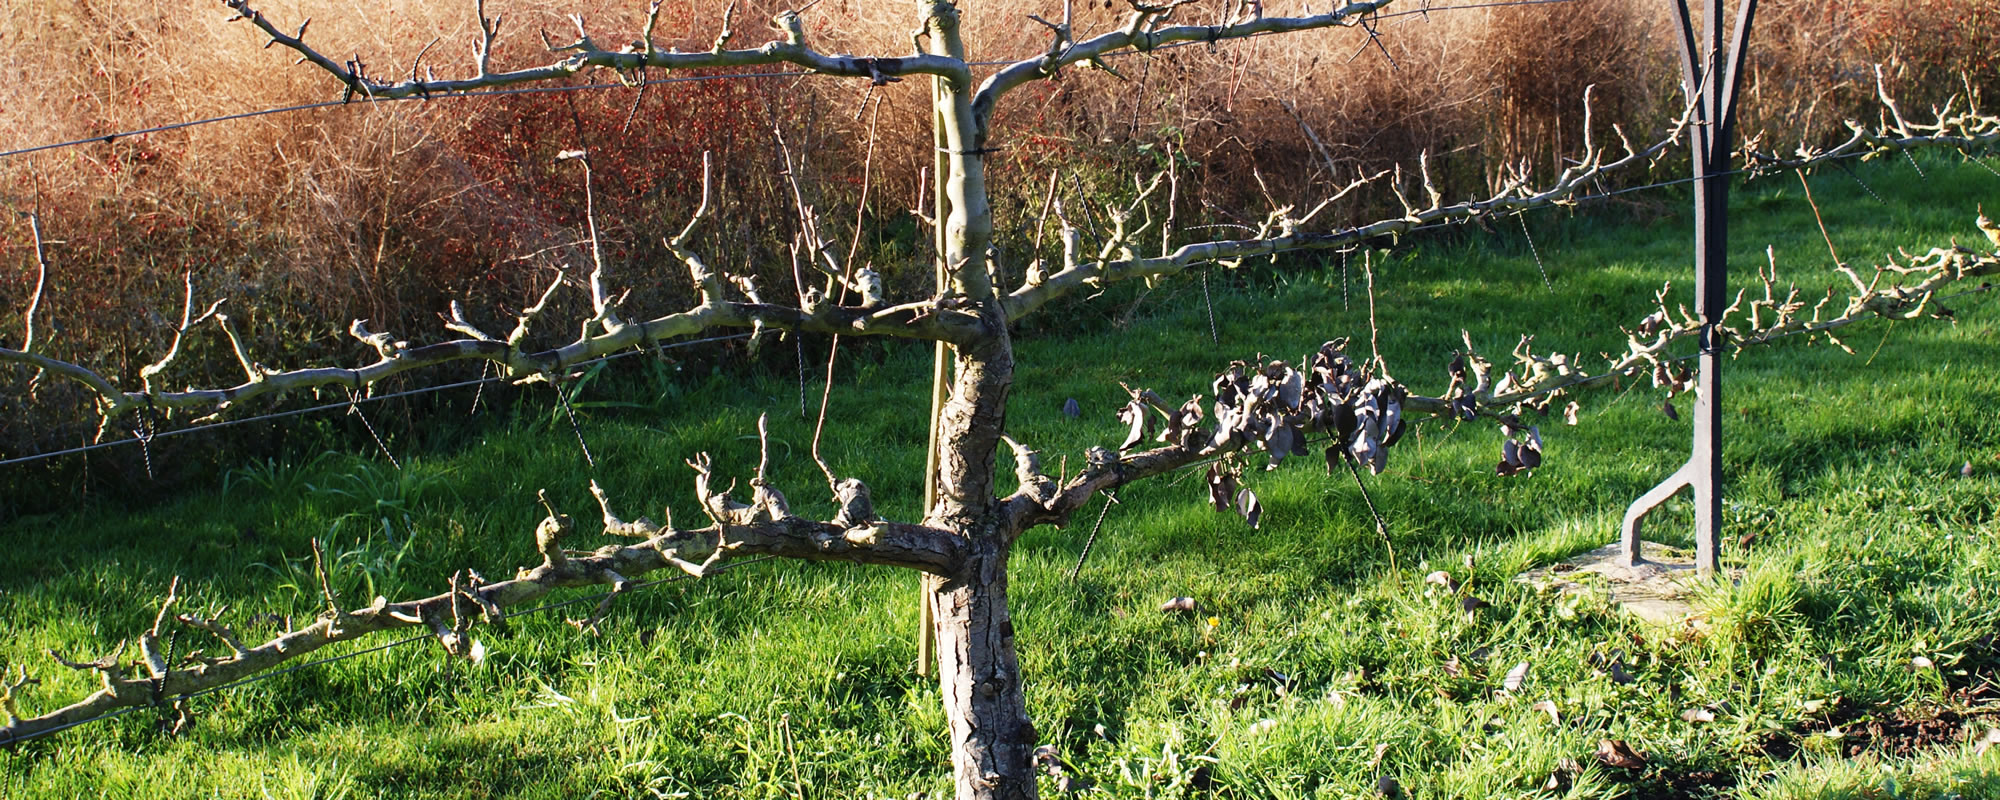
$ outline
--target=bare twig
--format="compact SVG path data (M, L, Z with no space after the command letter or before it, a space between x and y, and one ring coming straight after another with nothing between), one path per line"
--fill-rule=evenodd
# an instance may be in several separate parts
M36 317L45 291L48 266L38 213L29 213L29 219L37 265L37 277L35 287L24 315L24 339L20 350L25 353L33 353L36 339Z
M218 299L213 303L198 317L192 317L193 292L192 273L184 273L184 297L183 312L180 323L174 331L172 342L168 350L158 361L141 368L140 375L147 395L155 395L152 382L152 378L165 370L178 354L184 335L192 326L204 322L220 308L225 299Z
M622 325L612 311L598 231L595 219L592 164L587 149L566 150L558 154L557 161L574 160L581 164L584 171L584 191L586 202L585 216L593 266L589 279L589 285L593 311L593 317L585 322L582 337L588 339L594 326L610 333Z
M1829 250L1831 256L1836 267L1841 267L1845 264L1840 258L1828 232L1819 208L1811 193L1810 187L1804 171L1794 172L1801 183L1805 198L1814 214L1815 221Z

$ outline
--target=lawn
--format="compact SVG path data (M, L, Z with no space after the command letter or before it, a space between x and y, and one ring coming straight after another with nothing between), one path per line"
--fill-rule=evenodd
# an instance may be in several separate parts
M1842 331L1853 353L1799 336L1726 363L1727 565L1742 579L1705 588L1694 620L1662 628L1633 620L1595 591L1563 597L1514 580L1517 573L1611 542L1623 507L1685 459L1689 423L1668 418L1650 384L1584 393L1578 426L1543 419L1547 464L1527 477L1496 477L1501 435L1487 424L1424 423L1366 488L1388 524L1397 570L1352 479L1299 459L1248 479L1265 506L1260 529L1208 508L1198 469L1122 491L1074 580L1098 506L1069 528L1030 531L1012 556L1012 594L1032 717L1074 770L1109 797L1371 797L1392 780L1411 797L2000 797L2000 751L1974 745L2000 722L2000 378L1992 294L1954 300L1955 321L1869 322ZM843 565L761 561L703 580L677 580L621 598L594 637L565 624L589 603L516 618L510 632L478 631L490 655L474 666L422 640L193 699L189 729L169 737L153 709L63 732L0 752L0 793L8 797L947 797L949 750L936 685L914 675L915 575ZM402 454L401 469L368 450L243 465L219 484L140 510L91 507L13 521L0 560L0 660L42 680L19 693L23 714L70 702L96 687L44 654L92 660L148 627L171 578L181 576L184 608L217 610L252 637L319 610L309 542L323 541L344 601L435 594L461 566L497 575L531 562L540 488L566 513L594 519L590 475L610 489L624 515L695 514L686 457L707 450L724 473L746 479L756 464L755 418L771 414L773 475L801 514L827 513L792 370L689 370L628 358L579 393L581 426L597 465L586 465L569 425L545 408L499 420L450 449ZM1596 365L1648 311L1663 280L1686 292L1691 236L1683 197L1651 197L1648 205L1529 213L1532 250L1514 221L1444 237L1412 238L1371 263L1380 350L1397 378L1435 395L1462 334L1499 361L1523 334ZM1247 267L1053 309L1020 340L1010 433L1076 469L1085 447L1118 443L1119 381L1186 398L1234 358L1296 357L1337 336L1368 355L1370 302L1360 254ZM1829 169L1810 178L1841 259L1864 265L1902 248L1976 242L1974 204L2000 205L2000 174L1943 158ZM836 471L866 479L886 517L917 516L930 355L920 344L844 346L823 445ZM1738 190L1731 229L1735 285L1744 286L1770 246L1784 275L1812 295L1841 285L1796 179L1782 175ZM1679 500L1648 525L1651 536L1685 546L1692 516ZM1469 614L1423 576L1444 569L1491 606ZM1596 756L1606 739L1626 743L1644 766L1610 767ZM1199 614L1161 614L1162 601L1194 597ZM190 632L174 642L179 653L221 644Z

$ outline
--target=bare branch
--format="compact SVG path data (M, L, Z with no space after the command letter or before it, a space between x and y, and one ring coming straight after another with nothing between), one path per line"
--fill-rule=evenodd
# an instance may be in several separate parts
M193 289L191 272L184 274L185 291L183 312L179 326L175 329L171 346L165 355L158 361L141 368L139 373L145 388L144 393L150 395L155 393L152 387L152 378L163 371L177 355L184 335L193 325L204 322L218 311L225 299L218 299L206 309L199 318L192 317Z
M1157 440L1166 446L1121 455L1104 448L1092 448L1085 471L1052 489L1040 480L1038 460L1024 447L1014 444L1022 488L1004 501L1017 531L1039 524L1063 524L1094 495L1142 479L1261 447L1274 466L1287 456L1304 454L1306 434L1327 434L1333 444L1325 452L1330 471L1338 460L1379 468L1405 417L1473 419L1483 416L1499 421L1507 434L1500 474L1512 474L1541 465L1540 434L1520 419L1527 410L1547 410L1563 392L1649 376L1669 394L1689 389L1689 376L1668 366L1689 357L1671 355L1670 346L1698 336L1701 325L1690 317L1673 321L1661 290L1658 310L1627 333L1628 349L1594 374L1579 368L1572 356L1535 353L1527 336L1514 348L1512 366L1495 377L1493 365L1466 348L1447 369L1451 384L1437 397L1414 394L1372 368L1357 367L1343 355L1345 340L1330 342L1300 364L1311 364L1310 375L1277 360L1265 366L1236 362L1213 382L1214 428L1201 431L1202 397L1170 412L1148 392L1129 390L1135 399L1125 419L1151 408L1169 421ZM1943 288L2000 273L2000 251L1985 253L1955 245L1875 267L1875 280L1860 284L1831 317L1822 312L1835 300L1832 290L1807 313L1798 288L1778 289L1776 269L1758 271L1764 296L1751 300L1742 295L1719 319L1725 339L1737 350L1799 335L1833 337L1833 330L1874 317L1896 320L1953 316L1939 301ZM1225 474L1218 491L1217 509L1229 510L1237 482ZM1136 446L1152 429L1135 423L1126 447ZM1894 286L1880 289L1886 276Z
M650 59L656 50L653 40L653 35L657 25L662 5L662 0L651 0L648 6L646 20L643 27L639 41L643 53Z
M808 264L840 287L843 295L849 291L862 292L861 282L866 278L843 264L835 251L836 247L821 231L819 214L805 196L805 190L798 176L805 166L803 156L796 162L782 132L777 126L773 126L772 134L779 147L784 175L791 190L800 226L800 239ZM814 304L802 296L801 304L809 308ZM859 229L854 242L858 243Z
M268 370L252 360L227 314L217 313L213 316L229 341L233 352L245 374L248 382L254 383L262 380L269 374Z
M1687 120L1684 116L1669 135L1645 150L1631 151L1611 162L1595 159L1567 168L1546 187L1538 191L1527 189L1525 176L1518 176L1489 198L1444 206L1440 196L1429 188L1425 170L1429 206L1419 209L1406 202L1404 215L1332 232L1305 232L1299 229L1328 204L1323 202L1305 216L1293 217L1290 208L1279 208L1247 238L1186 244L1166 255L1154 258L1099 258L1093 261L1067 259L1063 271L1027 283L1004 299L1009 320L1017 319L1079 288L1135 278L1152 279L1170 275L1202 263L1219 262L1233 266L1247 258L1290 251L1341 248L1381 237L1396 237L1422 227L1566 203L1572 196L1607 173L1650 160L1674 144ZM1382 177L1378 174L1343 187L1336 198Z
M303 62L309 62L336 77L345 87L346 98L391 99L487 89L572 76L597 67L625 73L649 67L684 69L757 65L793 64L813 73L867 78L878 83L907 73L936 75L969 84L971 71L962 59L919 53L898 57L863 57L823 54L805 45L802 33L783 28L784 38L750 49L726 50L734 4L725 13L722 31L711 51L690 53L653 50L647 37L642 44L614 51L604 49L582 32L582 20L573 18L580 32L577 42L553 49L570 54L554 63L498 73L491 72L491 48L500 28L498 16L488 21L481 1L474 8L480 20L480 40L474 47L476 76L455 80L405 80L390 83L371 79L358 56L342 64L304 43L305 25L294 34L285 34L250 5L249 0L224 0L237 15L230 19L247 19L274 43L299 53Z
M37 265L37 278L35 288L24 316L24 338L20 350L25 353L33 353L36 336L35 318L45 292L48 266L38 213L29 213L29 219Z
M23 688L30 685L38 685L40 681L29 676L25 667L18 667L18 677L6 684L0 691L0 707L5 710L7 724L11 726L19 724L21 720L19 716L18 695Z
M370 606L348 612L336 603L313 622L254 646L245 646L229 628L211 619L167 613L178 597L177 579L152 628L141 634L149 668L144 676L127 676L116 653L93 663L57 659L72 668L95 670L103 676L104 688L81 701L39 716L24 718L14 711L16 691L33 680L16 680L1 697L10 715L0 734L0 745L115 710L213 689L269 670L334 643L361 639L383 631L421 627L432 631L453 655L472 657L484 649L468 635L472 618L466 609L476 606L489 624L499 624L504 609L528 603L558 589L609 585L618 593L630 589L632 578L659 570L705 564L710 568L731 558L762 555L895 566L939 574L953 573L963 558L963 539L947 531L916 525L879 521L872 514L828 523L790 516L689 530L656 527L648 521L617 523L600 487L592 488L605 507L607 533L652 532L646 541L630 545L610 544L571 558L561 547L574 528L568 517L552 511L535 530L536 547L544 555L541 565L519 570L513 579L489 584L468 571L455 574L449 592L418 600L394 602L379 598ZM234 651L227 657L201 660L190 666L173 669L157 646L168 619L220 636ZM607 606L603 604L583 628L595 623Z
M1759 172L1806 168L1816 163L1859 156L1865 160L1913 150L1943 147L1957 150L1968 156L1982 155L2000 148L2000 115L1985 115L1968 99L1964 112L1955 110L1957 97L1935 110L1935 119L1928 123L1913 123L1904 118L1882 83L1879 67L1877 73L1878 98L1895 124L1871 127L1850 119L1845 123L1851 132L1850 138L1837 145L1823 148L1805 143L1798 145L1790 158L1759 150L1755 137L1747 141L1738 153L1750 169Z
M1404 215L1330 232L1305 232L1302 228L1326 203L1297 218L1283 208L1245 238L1187 244L1156 258L1107 257L1102 253L1093 261L1066 254L1063 269L1051 275L1033 271L1028 281L1004 299L1009 320L1019 319L1055 299L1082 289L1133 278L1154 279L1213 261L1232 267L1251 257L1291 251L1343 248L1381 237L1395 238L1420 228L1573 203L1576 195L1602 178L1617 171L1653 162L1676 143L1689 118L1684 115L1668 134L1649 147L1637 150L1625 141L1624 156L1612 159L1587 140L1584 156L1541 189L1530 189L1525 174L1518 174L1491 197L1446 205L1430 181L1427 162L1419 165L1429 203L1420 209L1404 198ZM1861 153L1883 154L1922 148L1945 147L1973 154L2000 148L2000 116L1981 116L1975 111L1952 113L1948 104L1935 123L1921 125L1899 119L1896 128L1872 131L1850 122L1856 136L1831 150L1800 149L1800 158L1789 160L1758 153L1747 146L1744 155L1753 170L1796 169ZM1380 178L1379 174L1345 186L1336 198ZM1591 92L1585 90L1586 114Z
M509 348L518 348L529 332L531 324L544 310L557 289L562 285L565 275L558 269L556 276L534 305L525 308L517 318L517 324L508 337L506 343ZM484 341L490 341L489 337L479 336L475 333L475 338Z
M557 161L574 160L582 164L584 171L584 185L586 204L585 215L593 267L588 281L594 316L584 322L582 337L588 338L594 328L610 332L623 325L613 312L606 281L605 267L595 218L594 201L593 172L588 152L584 150L568 150L558 154ZM580 31L582 23L580 17L577 21Z
M224 642L238 657L248 652L232 627L222 623L219 619L226 610L216 612L215 617L202 617L186 614L175 615L175 619L182 624L192 628L208 632Z
M1124 50L1150 50L1166 43L1205 41L1210 43L1262 34L1292 32L1354 25L1368 14L1376 13L1394 0L1362 0L1321 14L1295 17L1242 17L1220 25L1199 25L1157 26L1182 2L1172 2L1163 6L1134 5L1134 11L1124 28L1080 42L1071 42L1068 20L1060 26L1041 21L1056 32L1056 40L1045 55L1012 63L986 79L981 85L972 103L977 119L989 119L1000 97L1023 84L1052 75L1063 66L1084 62L1101 62L1102 57Z
M1794 336L1823 337L1841 347L1832 331L1871 318L1908 320L1926 317L1950 319L1953 312L1940 304L1939 291L1972 278L2000 275L2000 253L1981 253L1955 244L1952 248L1934 248L1920 256L1904 255L1905 265L1892 260L1874 268L1875 279L1845 298L1835 316L1822 315L1835 296L1831 287L1806 318L1797 287L1778 291L1775 264L1769 273L1759 272L1763 298L1750 300L1747 316L1736 313L1743 305L1742 293L1721 320L1723 336L1735 349L1747 348ZM1683 359L1667 355L1668 345L1698 336L1699 323L1690 319L1666 325L1664 308L1636 330L1628 332L1628 350L1595 374L1574 370L1561 354L1543 357L1516 350L1523 374L1517 381L1497 385L1491 395L1479 398L1479 406L1505 409L1567 389L1605 383L1616 377L1660 375L1665 363ZM1411 410L1421 413L1441 413L1432 398L1411 397ZM1916 282L1878 289L1883 277ZM1984 291L1986 284L1969 291Z
M466 335L481 341L498 341L466 319L462 305L456 300L452 300L449 304L449 315L444 326L449 330ZM524 328L521 335L525 335Z
M463 308L454 303L444 327L470 337L415 347L390 333L370 330L364 320L354 320L348 333L377 352L377 362L356 368L319 367L276 372L253 362L227 318L220 322L245 373L246 382L230 388L159 391L152 380L175 359L186 331L218 312L223 300L214 301L199 317L193 313L194 291L191 274L185 277L184 311L167 354L141 370L142 392L126 392L92 369L29 351L0 348L0 362L24 363L85 384L99 396L99 411L107 420L137 409L221 411L250 398L298 389L338 384L354 391L400 373L452 361L478 359L500 364L514 377L532 380L585 360L717 327L767 327L841 335L879 335L959 343L987 335L988 323L964 307L961 298L936 298L889 307L883 303L879 276L866 269L856 273L864 306L824 303L806 309L765 303L746 279L723 281L683 244L709 207L705 188L704 203L686 229L666 245L687 264L703 295L697 307L638 323L620 324L611 315L601 268L593 275L593 305L597 313L572 343L534 353L522 347L531 327L563 282L560 272L534 305L523 310L505 342L496 340L465 319Z
M502 15L496 15L490 18L485 13L485 0L475 0L475 11L480 31L480 40L474 44L474 54L476 74L479 78L484 78L491 74L491 53L502 22ZM303 37L304 30L302 26L299 37ZM302 41L294 50L303 47Z

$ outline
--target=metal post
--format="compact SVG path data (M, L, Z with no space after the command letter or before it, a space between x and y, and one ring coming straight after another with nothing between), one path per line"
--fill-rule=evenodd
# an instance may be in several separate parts
M1621 533L1621 554L1628 566L1640 564L1640 527L1646 515L1682 488L1692 488L1694 496L1698 571L1710 576L1718 570L1721 527L1721 475L1720 355L1724 344L1719 319L1727 304L1727 170L1733 142L1733 125L1745 46L1757 0L1740 0L1736 24L1729 49L1723 47L1724 16L1723 0L1706 0L1703 32L1706 46L1699 50L1687 0L1674 0L1673 8L1680 29L1683 76L1691 107L1689 131L1694 197L1696 315L1700 323L1697 388L1690 459L1672 475L1632 504L1624 516Z

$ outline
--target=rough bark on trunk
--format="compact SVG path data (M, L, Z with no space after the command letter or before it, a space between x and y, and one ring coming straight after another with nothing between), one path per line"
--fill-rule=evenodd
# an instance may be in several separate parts
M952 742L956 796L962 800L1019 800L1038 797L1032 761L1038 735L1027 714L1014 642L1015 632L1007 606L1007 547L999 542L977 547L960 574L947 578L930 598L935 608L940 685Z

